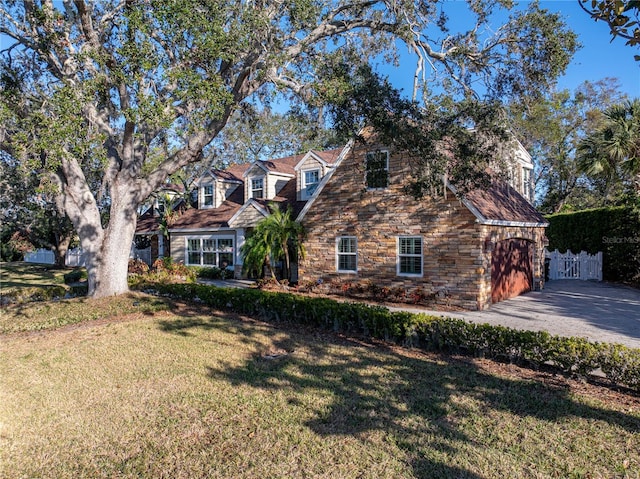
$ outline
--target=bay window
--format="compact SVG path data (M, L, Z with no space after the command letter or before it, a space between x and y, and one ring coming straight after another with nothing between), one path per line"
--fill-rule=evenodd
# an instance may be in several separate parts
M213 266L223 269L234 266L234 246L232 237L207 237L205 238L187 238L187 265L204 266Z

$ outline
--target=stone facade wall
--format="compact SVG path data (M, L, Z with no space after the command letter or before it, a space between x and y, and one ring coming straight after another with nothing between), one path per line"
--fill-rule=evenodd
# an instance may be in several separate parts
M299 262L299 281L315 281L321 278L325 281L336 279L347 281L371 281L381 286L411 288L422 287L426 293L434 295L438 304L469 309L485 309L491 302L491 252L486 241L487 237L519 234L528 239L538 240L538 233L478 224L475 217L451 192L439 198L417 200L404 192L403 187L410 174L406 160L390 151L388 188L368 190L365 185L364 155L377 147L359 147L347 155L303 219L307 234L305 259ZM399 236L421 236L423 244L423 275L419 277L398 276L397 271L397 242ZM337 273L336 241L339 236L355 236L357 240L357 273Z

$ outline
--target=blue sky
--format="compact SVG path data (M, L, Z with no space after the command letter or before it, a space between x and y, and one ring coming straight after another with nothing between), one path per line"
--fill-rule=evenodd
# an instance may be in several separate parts
M640 48L625 45L624 39L617 37L612 41L608 26L600 21L596 22L583 12L576 0L549 0L540 2L542 7L563 13L567 24L579 35L579 40L583 45L582 49L578 51L566 74L559 82L559 87L573 89L585 80L596 81L608 76L616 77L621 81L622 90L632 97L640 97L640 62L634 61L634 55L640 54Z
M562 14L567 24L578 36L578 40L583 46L575 55L565 74L558 82L558 89L566 89L573 90L586 80L593 82L608 77L615 77L619 79L622 91L632 98L640 96L640 62L634 61L634 55L640 54L640 48L625 45L625 41L618 37L612 41L608 26L601 21L595 22L578 6L578 0L541 0L541 7ZM411 94L412 82L415 66L415 59L403 53L400 68L381 68L382 72L388 75L393 84L407 95ZM465 12L465 2L452 0L450 7L452 12ZM456 22L465 20L462 18L456 18ZM518 2L523 6L528 2ZM400 47L401 52L407 50ZM454 15L449 14L453 21Z

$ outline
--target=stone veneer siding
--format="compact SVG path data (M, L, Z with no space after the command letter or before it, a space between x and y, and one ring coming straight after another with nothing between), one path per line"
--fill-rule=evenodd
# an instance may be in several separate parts
M299 281L341 279L347 281L372 281L381 286L411 288L420 286L428 293L434 293L439 304L470 309L485 309L491 302L491 251L486 238L501 239L511 237L518 237L536 241L535 256L540 259L540 238L544 236L544 228L513 228L480 225L473 214L449 191L446 197L417 200L403 191L403 185L409 174L406 161L390 152L390 180L388 188L367 190L365 186L364 154L376 147L353 150L345 158L303 219L307 235L305 243L306 255L299 265ZM423 240L423 277L404 277L396 274L398 236L421 236ZM353 236L357 237L358 273L338 273L336 265L336 239L341 236ZM542 267L537 264L534 268L539 276Z

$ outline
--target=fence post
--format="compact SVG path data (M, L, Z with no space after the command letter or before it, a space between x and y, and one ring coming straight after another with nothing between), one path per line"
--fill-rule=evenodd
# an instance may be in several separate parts
M599 252L598 252L596 256L597 262L597 270L596 268L597 273L597 277L598 281L602 281L603 277L603 272L602 274L603 266L603 252L601 251Z
M550 269L549 274L550 280L557 280L558 278L558 258L559 252L557 249L550 254L549 271Z

